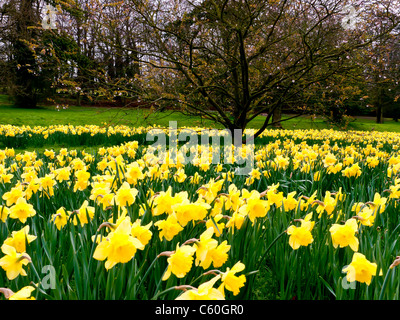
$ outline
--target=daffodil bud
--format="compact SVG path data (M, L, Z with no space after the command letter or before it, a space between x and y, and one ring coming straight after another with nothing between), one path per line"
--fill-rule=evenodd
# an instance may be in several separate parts
M184 242L182 245L186 245L199 242L199 239L193 238L191 239L190 239Z
M0 293L1 293L6 297L4 298L9 299L14 293L13 291L7 288L0 288Z
M162 256L168 256L168 257L172 255L175 251L165 251L161 253L156 257L158 258Z
M354 216L351 218L358 220L363 221L367 220L366 219L360 216L356 216L358 215Z
M397 266L400 265L400 256L397 256L396 258L390 266L389 268L392 269Z
M16 260L19 262L25 259L29 261L31 263L32 261L29 255L27 254L23 254Z
M175 286L174 289L179 290L185 291L189 290L193 290L197 288L194 287L189 285L182 285L178 286Z
M103 227L107 227L111 229L115 229L117 226L118 225L108 222L104 222L98 227L97 231L100 231Z

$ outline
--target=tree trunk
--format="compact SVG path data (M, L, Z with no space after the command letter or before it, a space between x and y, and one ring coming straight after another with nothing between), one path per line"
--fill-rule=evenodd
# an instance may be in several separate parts
M34 108L37 106L36 85L37 80L34 71L36 63L35 58L30 50L23 40L31 41L34 36L34 31L28 30L28 26L34 25L33 21L35 14L32 1L28 0L24 0L20 2L20 6L15 17L15 25L16 27L14 35L15 39L13 42L13 50L14 62L16 69L15 80L16 78L14 95L15 103L14 101L16 107L29 108Z
M273 127L282 129L283 128L281 122L282 112L282 108L280 104L279 106L277 106L273 112L272 120L273 126Z
M383 109L381 105L378 105L377 108L377 114L376 123L381 124L385 123L384 122L383 113Z
M384 122L383 111L383 89L381 88L379 88L377 92L376 103L376 123L381 124L385 123Z

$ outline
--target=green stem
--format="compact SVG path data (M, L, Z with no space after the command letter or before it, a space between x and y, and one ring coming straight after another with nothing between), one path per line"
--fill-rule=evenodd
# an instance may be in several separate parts
M383 298L384 292L386 288L389 277L389 276L391 273L392 269L389 269L386 274L383 285L382 286L378 300L382 300Z
M156 256L156 257L152 262L148 268L141 281L138 286L137 291L138 292L147 276L157 260L159 256Z
M151 300L155 300L160 296L170 291L175 290L175 286L171 287L163 291L156 294Z
M259 262L259 263L256 269L259 270L261 265L261 264L265 258L267 254L274 244L285 234L286 234L286 230L284 231L277 236L271 243L266 250L263 255Z
M192 285L197 281L204 276L211 274L213 273L211 272L215 272L222 273L220 270L214 269L216 270L211 270L204 273L199 276L189 284Z

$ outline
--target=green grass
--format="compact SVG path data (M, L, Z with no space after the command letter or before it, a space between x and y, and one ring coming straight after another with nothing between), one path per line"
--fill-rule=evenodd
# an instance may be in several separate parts
M394 120L390 119L385 119L385 122L382 124L378 124L372 119L368 119L362 118L364 119L359 119L349 124L349 129L353 130L368 131L377 131L384 132L382 131L395 132L400 132L400 122L395 122Z
M40 106L36 109L23 109L13 107L12 103L6 95L0 95L0 124L9 124L17 126L37 126L60 125L103 125L106 123L110 125L126 125L138 127L143 126L158 125L167 127L170 121L177 121L179 127L184 126L198 126L222 128L221 124L198 117L184 115L178 112L167 111L163 112L152 112L147 109L137 109L119 108L71 106L66 109L57 110L54 106ZM308 117L301 117L283 122L283 127L287 129L325 129L331 126L321 119L312 120ZM260 128L265 120L265 116L259 116L249 123L249 128Z
M149 109L105 107L94 107L70 106L66 109L57 110L55 106L40 106L35 109L31 109L15 108L5 95L0 95L0 124L9 124L17 126L38 126L61 125L96 125L101 126L105 124L110 125L125 125L137 127L155 125L168 126L169 121L177 121L179 126L217 126L212 121L208 121L198 117L186 116L177 112L151 112Z
M70 106L66 109L57 110L54 106L40 106L36 109L28 109L14 108L7 95L0 95L0 125L9 124L17 126L27 126L72 125L126 125L135 127L157 125L167 127L170 121L177 121L178 127L187 126L202 126L207 127L222 128L221 124L208 120L203 119L200 117L184 115L178 112L167 111L163 112L152 112L148 109L104 107L94 107ZM392 120L386 119L384 124L377 124L373 119L359 118L354 121L349 123L348 129L353 130L359 130L372 131L370 130L400 132L400 122L396 122ZM308 115L281 122L284 129L338 129L317 116L315 120ZM261 127L265 120L265 116L259 116L249 123L248 127L256 129ZM289 117L284 115L283 119Z

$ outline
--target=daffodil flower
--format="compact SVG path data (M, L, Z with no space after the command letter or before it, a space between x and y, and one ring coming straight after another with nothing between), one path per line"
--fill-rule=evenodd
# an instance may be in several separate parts
M11 189L11 190L3 194L2 199L6 201L6 206L9 207L17 202L17 200L24 197L25 196L25 192L23 190L22 184L21 186L20 184L12 188Z
M30 227L28 225L18 231L13 231L10 238L7 238L4 242L4 244L14 247L18 253L22 253L26 251L26 244L28 244L35 240L37 237L29 234Z
M225 289L232 292L235 296L239 294L240 290L240 288L244 286L246 279L245 275L236 276L236 272L237 274L245 269L245 265L241 262L239 260L231 269L229 268L228 267L224 273L222 273L221 279L222 283L218 289L219 290L223 293L224 293L224 289Z
M312 216L312 212L303 219L299 219L301 223L300 227L294 226L296 225L291 225L287 230L287 234L290 235L289 240L289 245L295 250L299 248L301 246L307 246L312 243L314 239L313 238L311 232L314 226L315 222L310 220Z
M17 253L16 249L12 246L5 244L3 244L1 248L2 252L6 255L0 259L0 266L6 271L6 275L9 280L13 280L19 275L23 276L27 276L27 274L23 267L32 261L30 257L27 253Z
M191 246L185 245L179 246L179 243L178 243L174 252L167 258L168 266L166 271L162 278L163 281L167 280L173 273L177 278L182 278L191 270L193 262L193 256L197 249Z
M35 289L35 287L31 286L27 286L25 287L24 287L15 293L14 293L7 299L12 300L35 300L35 298L31 296L32 293Z
M115 266L118 263L126 263L132 259L135 256L137 249L142 250L144 249L144 245L136 238L131 235L131 227L130 218L126 217L119 225L115 230L110 232L97 246L93 255L94 259L102 261L107 259L104 267L108 270Z
M359 241L355 235L358 230L358 225L356 220L352 218L347 220L344 225L336 224L332 225L329 230L331 234L333 245L336 249L339 245L342 248L348 246L354 251L358 251Z
M24 198L18 198L18 199L15 204L10 209L9 217L15 219L19 219L22 223L26 222L28 217L32 217L37 214L35 209L34 209L32 204L27 203L26 199Z
M154 225L158 227L159 231L159 237L161 241L164 237L167 241L171 241L177 234L183 230L183 228L178 222L177 218L175 214L171 214L164 220L160 220L154 223Z
M132 205L135 201L136 197L138 193L138 190L134 188L131 188L128 182L124 182L121 186L116 193L115 198L115 202L117 206L127 206Z
M239 212L243 214L247 214L250 220L254 223L255 219L265 217L268 212L270 208L270 205L268 201L260 199L260 193L255 190L253 190L249 195L247 199L246 198L246 202L243 206L239 208Z
M68 221L69 215L65 209L66 208L62 207L58 209L55 214L52 215L51 220L56 226L58 230L60 230L66 225Z
M343 272L346 272L347 281L352 282L357 281L362 283L366 283L368 285L371 283L372 277L376 275L377 271L377 263L372 263L366 259L365 255L361 254L362 253L355 252L352 259L351 264L343 268Z
M194 288L186 291L176 298L176 300L225 300L224 296L221 292L221 291L213 287L215 284L221 277L222 276L218 275L216 276L210 280L202 284L197 288Z

